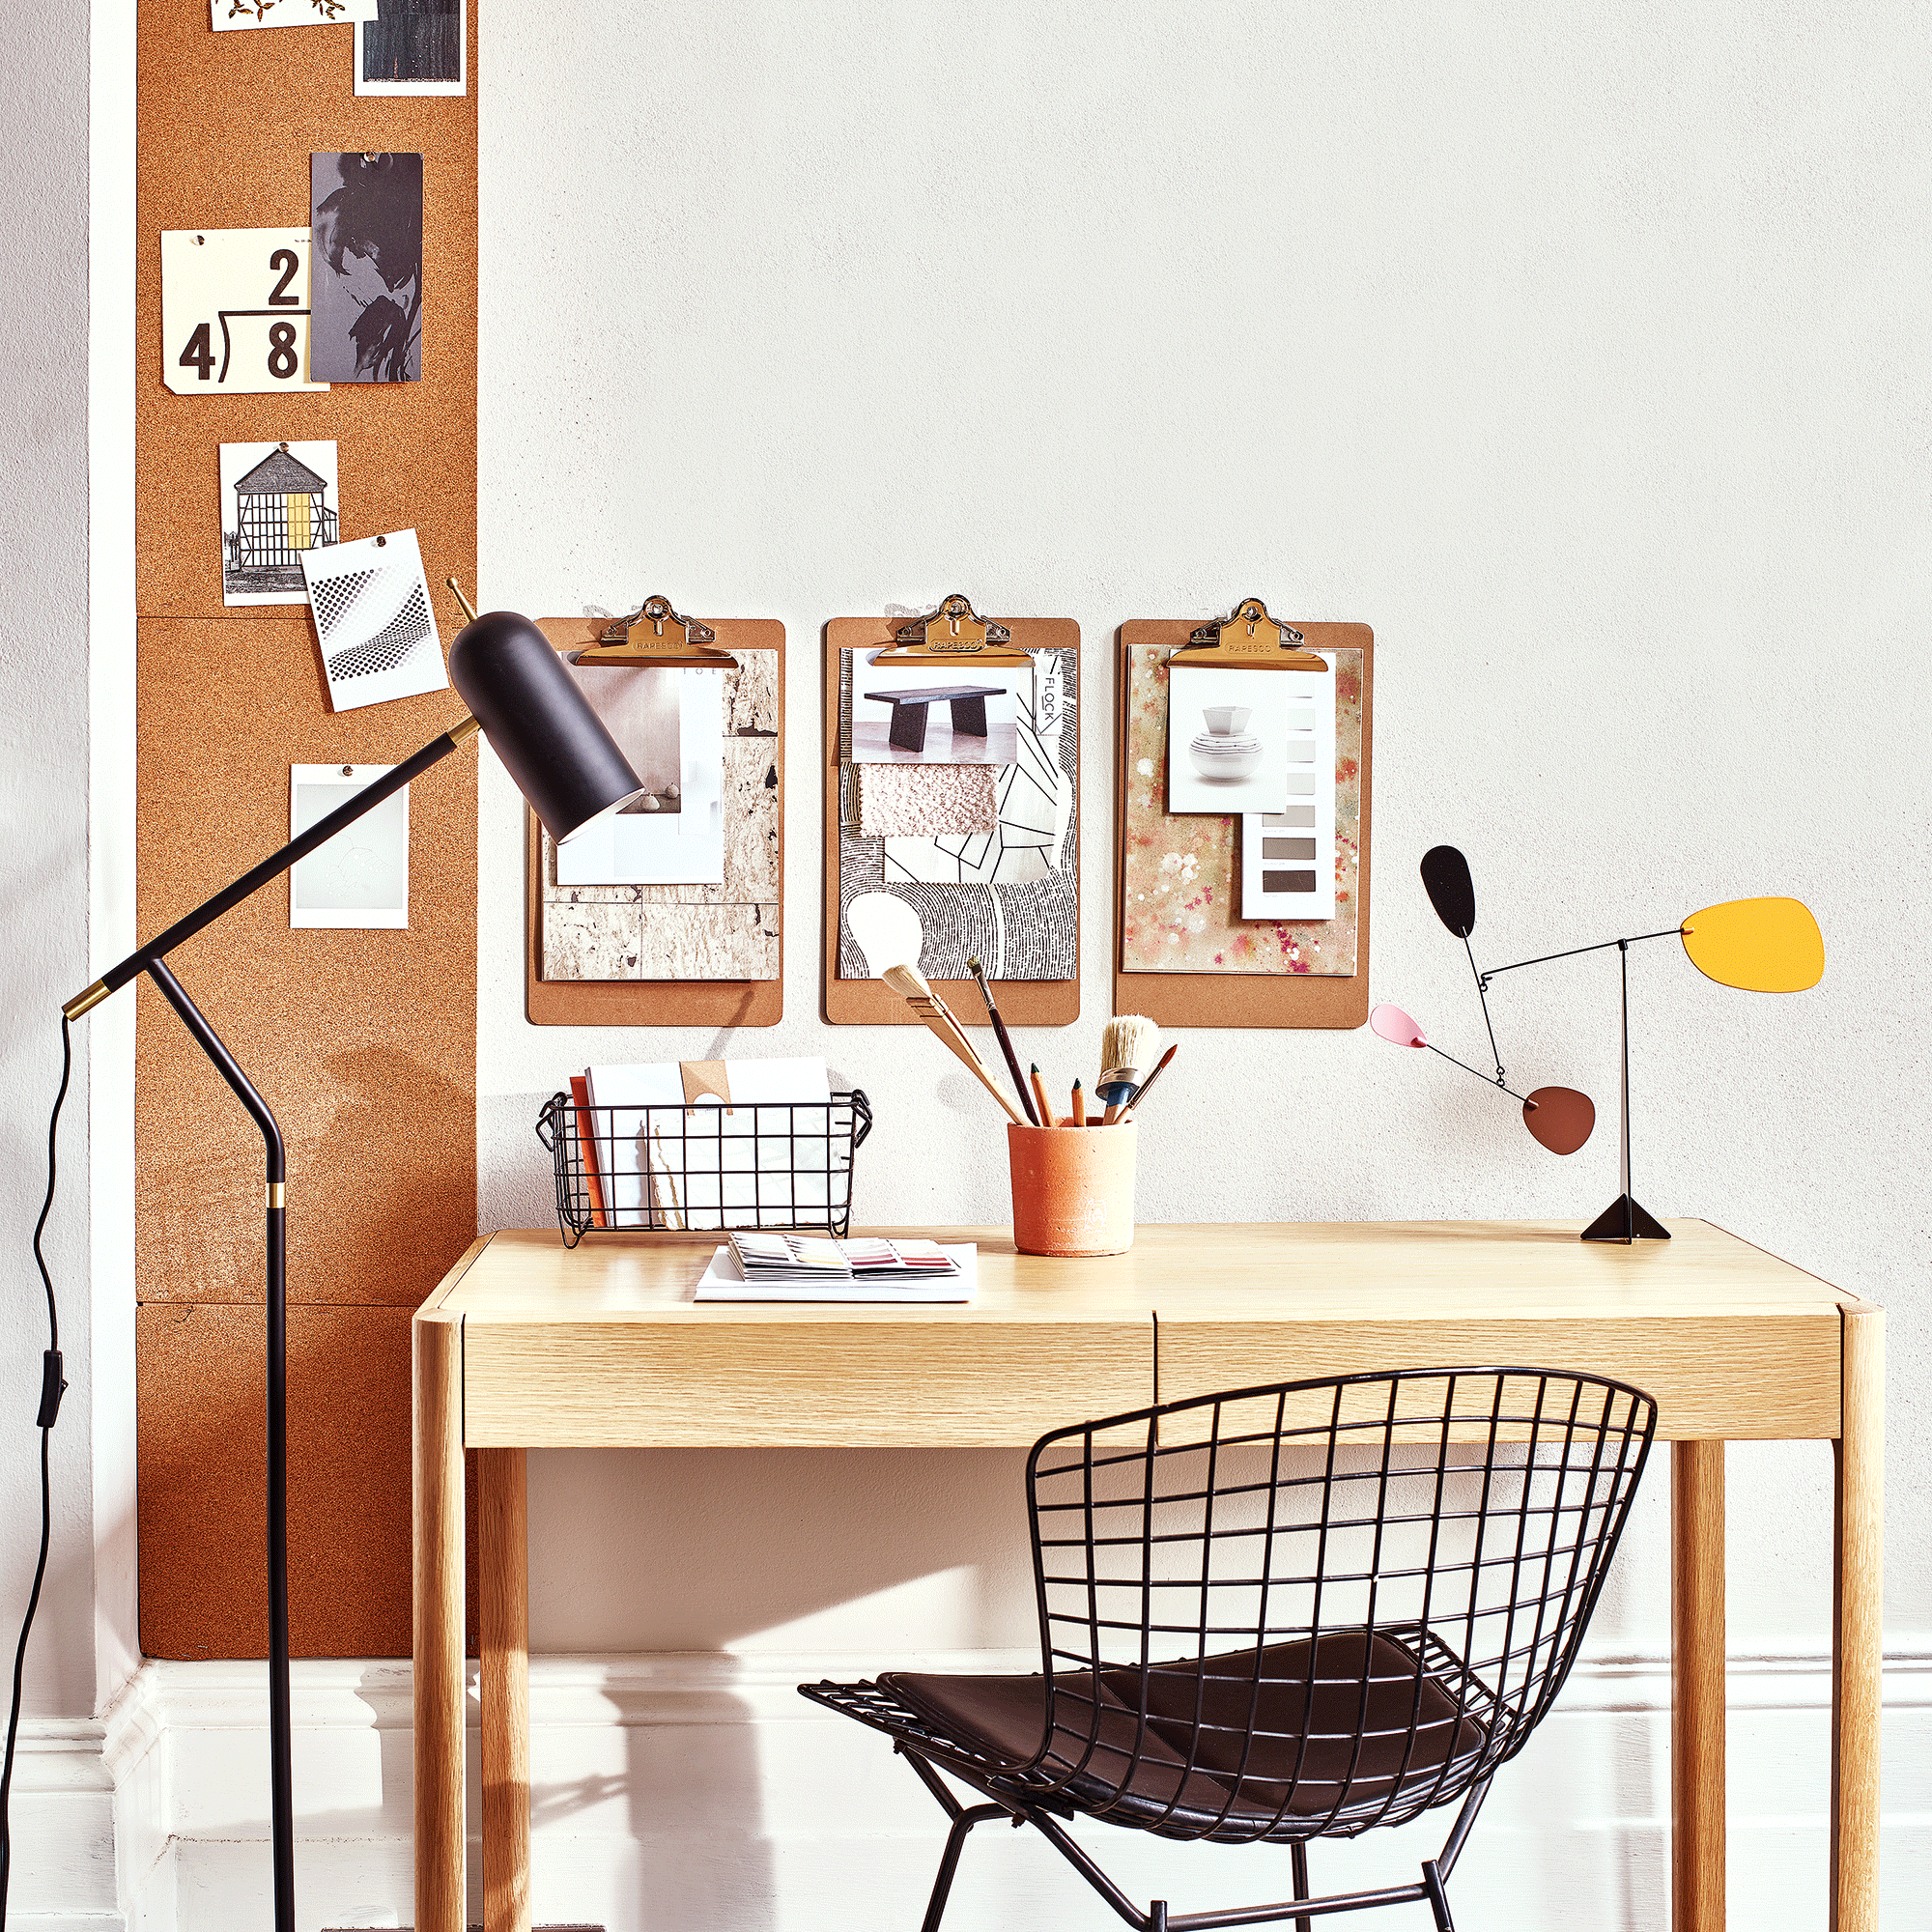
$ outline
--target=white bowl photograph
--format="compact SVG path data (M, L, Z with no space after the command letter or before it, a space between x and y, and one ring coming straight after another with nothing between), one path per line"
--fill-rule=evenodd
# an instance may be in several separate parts
M1189 668L1170 672L1168 788L1167 804L1170 813L1215 813L1279 811L1287 803L1288 696L1292 679L1280 670Z

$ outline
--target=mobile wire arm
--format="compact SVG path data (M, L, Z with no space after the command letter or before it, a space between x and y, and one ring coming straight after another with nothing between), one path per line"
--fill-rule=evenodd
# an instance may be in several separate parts
M1479 991L1486 994L1490 980L1503 973L1613 948L1619 951L1621 1008L1621 1193L1618 1200L1582 1233L1582 1239L1617 1241L1628 1244L1637 1239L1669 1239L1669 1232L1634 1200L1631 1185L1630 1033L1629 1022L1628 950L1631 945L1664 937L1681 937L1689 928L1681 926L1621 938L1477 972Z
M285 1264L285 1159L283 1140L272 1112L165 963L167 954L405 786L482 729L473 716L461 722L124 959L62 1008L68 1023L77 1019L144 972L155 983L262 1132L266 1154L267 1463L268 1575L270 1628L270 1711L274 1917L276 1932L296 1932L286 1508L287 1425Z

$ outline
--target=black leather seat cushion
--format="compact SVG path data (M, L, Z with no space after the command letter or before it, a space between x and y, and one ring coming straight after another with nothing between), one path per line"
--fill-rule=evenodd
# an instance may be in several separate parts
M1425 1669L1409 1646L1382 1633L1323 1633L1317 1645L1307 1640L1137 1669L1055 1676L1051 1746L1027 1783L1051 1779L1075 1807L1187 1836L1307 1836L1307 1829L1366 1827L1390 1804L1418 1807L1440 1779L1446 1795L1457 1795L1488 1734L1481 1720L1459 1707L1460 1670L1445 1652ZM1016 1772L1038 1752L1047 1722L1044 1678L887 1673L880 1685L975 1757ZM1465 1701L1482 1703L1482 1691L1468 1684Z

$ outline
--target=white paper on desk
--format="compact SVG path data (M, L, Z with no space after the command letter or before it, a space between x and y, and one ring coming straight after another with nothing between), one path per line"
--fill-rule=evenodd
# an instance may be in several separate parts
M958 1265L959 1274L934 1281L918 1281L901 1286L888 1286L876 1280L808 1281L781 1284L747 1282L729 1245L718 1249L693 1291L695 1302L782 1302L896 1304L954 1304L974 1301L977 1292L977 1244L941 1244L942 1251Z
M679 1063L590 1066L586 1074L591 1105L614 1111L595 1117L598 1135L610 1132L607 1202L618 1227L777 1227L822 1221L830 1209L829 1072L823 1056L727 1061L730 1106L706 1094L687 1107ZM808 1103L812 1111L796 1116L782 1103Z
M575 673L581 689L658 804L654 811L636 807L605 816L557 848L557 884L564 887L619 884L722 884L724 877L723 791L723 672L705 669L638 669L596 668ZM665 795L672 783L680 790L675 801ZM668 693L675 693L675 711L664 701Z

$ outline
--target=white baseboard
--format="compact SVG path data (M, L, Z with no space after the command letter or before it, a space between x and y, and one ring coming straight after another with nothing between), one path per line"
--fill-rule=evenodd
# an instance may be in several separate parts
M876 1670L879 1657L682 1655L534 1659L531 1673L535 1918L638 1932L893 1932L918 1921L941 1837L939 1812L883 1740L796 1696L799 1681ZM16 1806L67 1848L21 1868L14 1917L55 1932L215 1932L268 1920L267 1707L261 1664L148 1662L99 1723L39 1737L16 1785ZM1668 1656L1604 1651L1585 1657L1525 1755L1503 1772L1456 1878L1459 1916L1497 1931L1648 1932L1667 1921ZM300 1932L412 1922L411 1685L407 1663L302 1662L293 1674ZM1772 1932L1810 1932L1824 1921L1831 1671L1822 1655L1734 1657L1730 1668L1732 1920ZM1913 1927L1932 1871L1932 1640L1887 1655L1885 1926ZM1078 1932L1118 1922L1031 1833L981 1830L964 1859L947 1932L1039 1925ZM1180 1910L1280 1896L1286 1864L1275 1848L1185 1847L1096 1827L1091 1840L1130 1892L1169 1896ZM1321 1887L1406 1882L1438 1844L1446 1820L1314 1850ZM1033 1669L1037 1657L980 1652L891 1661L934 1669ZM473 1730L469 1818L478 1817ZM470 1919L481 1918L472 1856Z
M115 1857L114 1780L103 1757L106 1726L98 1720L23 1719L19 1728L11 1796L11 1831L14 1860L8 1896L8 1923L13 1932L127 1932L118 1898Z

